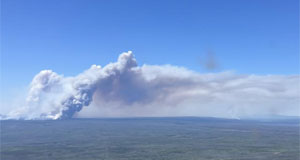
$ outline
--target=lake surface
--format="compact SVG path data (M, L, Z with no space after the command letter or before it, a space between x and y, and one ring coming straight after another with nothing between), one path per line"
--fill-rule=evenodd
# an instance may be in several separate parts
M232 120L224 119L183 117L185 118L126 118L104 119L82 119L60 120L55 121L51 120L43 121L36 120L32 121L11 120L1 121L1 160L120 160L209 160L295 160L299 160L299 120L285 120L269 121L247 120Z

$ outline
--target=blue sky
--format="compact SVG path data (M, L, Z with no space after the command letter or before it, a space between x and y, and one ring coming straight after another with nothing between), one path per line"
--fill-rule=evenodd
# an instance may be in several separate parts
M217 72L221 71L232 70L242 74L299 74L299 0L226 0L194 0L184 1L166 0L162 1L154 0L40 0L1 0L1 9L1 91L1 95L7 94L28 85L35 74L44 69L51 69L56 72L68 76L76 75L94 64L104 65L115 60L121 52L132 50L140 64L169 64L181 66L200 72L206 72L200 64L201 59L208 52L213 52L220 66Z

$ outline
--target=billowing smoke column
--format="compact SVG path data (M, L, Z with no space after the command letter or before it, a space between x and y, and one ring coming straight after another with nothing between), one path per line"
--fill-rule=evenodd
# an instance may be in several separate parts
M109 64L106 67L102 68L100 66L92 65L92 67L76 77L69 77L65 78L50 70L44 70L35 76L31 84L25 107L23 107L10 113L8 117L10 118L31 119L58 119L71 118L74 114L82 109L82 107L87 106L91 103L92 97L98 86L103 83L107 83L107 81L111 81L115 77L128 71L137 66L136 60L134 59L133 54L129 51L128 53L124 53L119 56L118 62Z
M6 118L21 119L60 119L71 118L77 114L83 117L94 117L106 115L109 116L183 116L187 115L200 116L229 117L233 118L243 116L260 114L285 114L295 113L299 115L298 109L299 99L299 75L283 76L270 75L266 76L246 75L237 75L231 72L226 72L211 74L201 74L179 67L168 65L159 66L149 65L138 66L133 54L129 51L120 55L117 62L109 64L102 68L96 65L92 65L90 69L87 70L75 77L65 77L50 70L43 70L33 78L26 101L25 105L9 113ZM91 104L99 112L95 112L91 115L86 113L85 108L91 108Z

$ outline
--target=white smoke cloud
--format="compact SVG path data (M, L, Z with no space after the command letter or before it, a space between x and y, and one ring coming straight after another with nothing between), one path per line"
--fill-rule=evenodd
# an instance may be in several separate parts
M148 65L138 66L133 54L129 51L120 55L117 62L108 64L102 68L96 65L92 65L91 68L74 77L65 77L50 70L43 70L32 79L25 105L9 113L5 118L26 119L57 119L77 117L112 117L135 116L206 116L235 118L243 116L251 116L273 114L299 115L299 75L268 75L264 76L252 75L238 75L232 72L226 72L210 74L202 74L180 67L168 65L159 66L155 65Z

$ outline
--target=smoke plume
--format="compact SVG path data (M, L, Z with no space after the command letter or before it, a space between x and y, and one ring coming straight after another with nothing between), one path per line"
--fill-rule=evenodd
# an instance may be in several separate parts
M5 118L10 119L62 119L76 117L80 117L153 116L206 116L236 118L243 116L250 116L272 114L299 115L299 75L267 75L263 76L253 75L239 75L232 72L225 72L209 74L201 74L182 67L167 65L146 65L138 66L137 62L133 54L129 51L120 55L117 62L108 64L103 67L93 65L88 69L82 73L74 77L65 77L50 70L44 70L37 74L32 80L25 104L9 113Z

